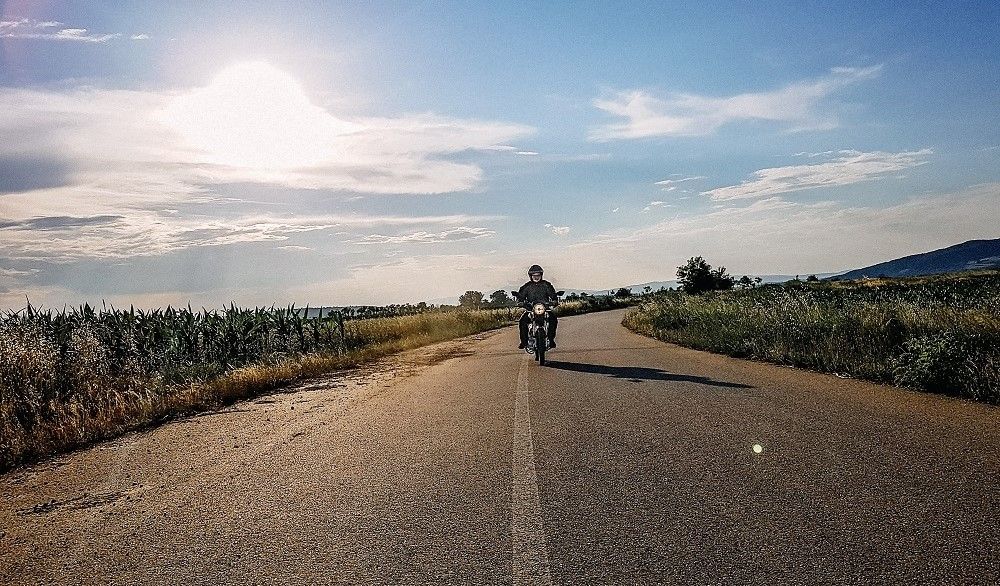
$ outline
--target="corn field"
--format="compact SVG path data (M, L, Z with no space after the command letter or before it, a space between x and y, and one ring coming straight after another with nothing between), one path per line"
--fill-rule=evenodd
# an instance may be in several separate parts
M925 278L813 284L794 282L746 290L689 295L678 292L661 293L625 317L624 324L633 330L671 342L739 357L752 358L906 386L993 403L1000 403L1000 272Z
M33 307L0 316L0 471L22 461L98 439L181 412L215 406L385 353L504 326L516 318L514 309L467 311L427 308L411 311L394 307L381 312L370 308L324 312L313 318L307 308L239 308L234 305L219 311L170 308L155 310L95 308L88 305L68 311L42 311Z
M95 309L88 305L69 311L41 311L30 306L20 312L9 312L0 319L0 468L27 444L38 443L37 433L47 436L46 442L59 444L88 438L90 428L123 425L137 418L147 418L165 410L177 390L253 363L280 360L313 352L342 353L347 349L342 318L338 313L322 319L306 319L295 307L243 309L232 306L222 311L193 311L189 308L146 311L138 310ZM50 428L55 421L63 427Z

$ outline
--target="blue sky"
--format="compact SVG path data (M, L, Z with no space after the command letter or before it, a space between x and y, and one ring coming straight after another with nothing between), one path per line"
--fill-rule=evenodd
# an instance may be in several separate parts
M1000 8L992 2L903 6L887 3L509 3L403 2L399 3L67 2L21 0L0 3L0 285L0 305L19 308L26 297L49 306L106 300L118 304L332 304L413 302L517 284L528 264L540 263L560 288L598 288L672 278L679 263L699 254L737 274L805 274L849 269L974 238L1000 238Z

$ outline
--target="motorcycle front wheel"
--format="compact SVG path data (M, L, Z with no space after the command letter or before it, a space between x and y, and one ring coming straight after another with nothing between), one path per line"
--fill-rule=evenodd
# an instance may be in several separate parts
M536 338L536 342L535 346L536 352L535 358L539 365L544 366L545 362L546 340L544 330L539 329Z

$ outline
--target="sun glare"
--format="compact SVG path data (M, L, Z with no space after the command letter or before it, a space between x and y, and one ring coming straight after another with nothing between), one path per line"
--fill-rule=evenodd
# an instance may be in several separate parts
M337 137L356 129L355 125L338 119L311 102L298 81L291 76L267 63L252 62L233 65L219 73L208 86L196 89L176 97L158 114L160 120L181 134L188 146L204 153L205 162L261 170L286 169L317 166L335 159L337 154Z

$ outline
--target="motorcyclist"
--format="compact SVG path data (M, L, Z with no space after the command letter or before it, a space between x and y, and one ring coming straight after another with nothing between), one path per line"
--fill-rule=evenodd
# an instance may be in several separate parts
M558 304L558 299L554 286L549 282L543 279L543 268L536 264L528 268L528 275L530 280L520 287L518 294L518 301L528 310L521 317L519 321L520 344L518 349L523 349L527 346L529 325L531 318L530 310L535 303L544 303L549 305ZM555 339L558 320L553 311L550 315L548 334L551 349L556 347Z

